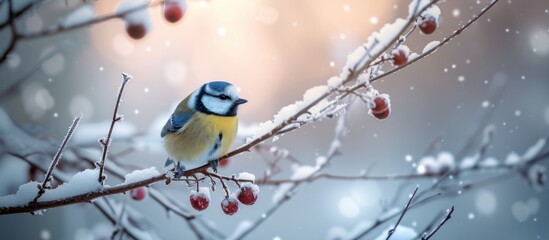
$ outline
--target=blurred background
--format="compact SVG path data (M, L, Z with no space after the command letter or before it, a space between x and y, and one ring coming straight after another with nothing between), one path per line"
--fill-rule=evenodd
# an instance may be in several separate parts
M221 79L232 82L250 102L239 109L240 122L249 125L269 120L280 108L301 99L306 89L323 84L332 76L339 75L348 54L366 40L370 34L396 18L408 16L408 1L342 0L332 1L213 0L209 1L190 1L182 21L174 24L165 21L160 7L151 8L152 26L143 39L133 40L126 34L123 20L117 19L49 37L21 40L0 68L0 92L22 78L26 79L2 99L1 107L17 125L32 135L56 143L61 141L73 117L83 113L82 127L77 130L74 144L85 144L100 149L99 143L79 141L79 130L91 129L99 137L106 134L122 72L130 73L134 78L127 86L120 111L125 120L116 127L134 134L155 134L155 122L163 122L174 105L205 82ZM484 16L455 39L427 58L374 84L379 91L390 94L392 111L388 120L379 121L368 115L368 108L358 102L350 108L347 137L343 141L342 155L338 156L325 171L338 174L355 175L375 164L371 171L373 175L403 174L414 172L417 161L435 139L439 139L438 151L458 152L474 132L486 111L494 111L487 123L496 127L495 137L486 154L501 161L511 152L522 153L539 139L549 135L549 2L544 0L516 1L501 1ZM397 196L397 206L403 206L415 185L425 188L431 186L432 180L394 181L346 181L320 180L300 186L293 198L246 238L249 239L330 239L365 222L373 222L382 210L383 203L392 201ZM545 239L549 238L547 204L549 195L530 188L527 181L518 176L449 198L442 198L408 213L401 224L419 231L442 209L456 205L454 216L435 238L440 239ZM28 214L0 216L0 228L5 239L97 239L97 232L108 231L110 224L94 207L84 204L47 210L41 217ZM333 136L334 119L312 124L285 135L273 144L287 149L303 163L314 164L316 156L324 154ZM421 53L427 43L444 38L488 4L488 0L451 0L440 3L442 22L433 35L412 34L405 43L414 52ZM242 221L258 219L271 204L271 197L276 187L262 186L258 202L250 207L243 207L233 216L225 216L217 206L223 194L220 190L213 193L211 207L200 214L229 236ZM164 209L149 199L139 202L132 201L129 196L121 195L116 198L138 208L166 238L194 238L182 219L166 216ZM83 1L47 1L17 22L19 31L34 32L58 23ZM26 163L4 155L0 160L0 196L15 193L18 185L28 181ZM267 165L258 154L246 153L233 158L220 172L225 175L246 171L261 176ZM162 169L166 155L161 149L145 147L127 155L120 161L125 164ZM91 1L97 16L114 12L119 1ZM182 184L173 184L167 188L187 206L190 191ZM0 50L9 44L9 32L5 28L0 34ZM506 82L499 98L492 99L494 83ZM129 142L122 139L113 143L113 152L125 149ZM281 178L292 175L292 164L283 162ZM374 239L387 225L379 228L364 239ZM41 63L39 58L52 55Z

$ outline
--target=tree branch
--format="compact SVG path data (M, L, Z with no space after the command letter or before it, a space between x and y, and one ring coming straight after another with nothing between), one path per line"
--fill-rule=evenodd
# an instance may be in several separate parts
M388 231L388 234L386 240L389 240L390 238L394 233L401 221L404 216L408 210L418 190L418 187L416 187L414 191L410 197L408 202L407 203L400 216L395 225L392 229Z
M436 228L427 236L423 236L422 239L423 240L427 240L431 238L446 222L450 219L452 214L454 211L454 206L452 206L450 210L448 212L446 216Z
M105 162L113 131L115 123L121 121L122 117L118 115L118 110L123 92L126 84L132 77L132 76L122 72L122 77L123 77L121 85L119 89L111 122L107 137L100 140L99 141L102 146L103 152L102 150L101 159L99 165L99 175L98 180L102 185L106 177L103 174Z
M36 203L38 199L42 196L45 191L45 190L50 188L51 177L52 173L60 159L64 150L67 145L68 142L72 136L82 116L79 116L74 119L67 133L64 138L60 147L54 156L52 161L46 173L43 181L41 185L39 185L39 191L37 195L34 199L35 200L32 201Z

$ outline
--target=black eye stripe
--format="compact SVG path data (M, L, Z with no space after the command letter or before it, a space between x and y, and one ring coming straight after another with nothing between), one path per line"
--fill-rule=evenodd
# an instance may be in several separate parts
M225 94L215 95L205 92L204 91L204 95L213 97L218 98L222 100L230 100L231 98L231 97Z

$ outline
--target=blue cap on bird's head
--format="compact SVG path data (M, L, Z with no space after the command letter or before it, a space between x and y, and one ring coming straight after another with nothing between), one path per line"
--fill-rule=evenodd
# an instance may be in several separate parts
M222 116L236 116L237 112L238 106L247 102L247 100L239 97L239 90L230 83L223 81L213 81L203 85L198 91L193 102L195 110L208 114L212 114Z

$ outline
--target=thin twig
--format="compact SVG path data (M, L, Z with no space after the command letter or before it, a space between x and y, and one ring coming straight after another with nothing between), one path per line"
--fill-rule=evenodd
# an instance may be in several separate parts
M422 239L423 240L427 240L431 238L446 222L450 219L452 214L454 211L454 206L452 206L450 210L448 212L446 216L436 228L427 236L423 236Z
M122 77L123 77L121 85L119 89L111 122L107 137L100 140L100 144L102 145L102 152L101 159L99 165L100 171L99 169L99 174L98 181L103 184L105 177L103 174L105 162L107 155L115 123L121 121L121 117L118 114L118 110L121 100L122 94L124 90L126 83L133 77L130 75L122 72Z
M82 116L75 117L67 133L64 138L61 145L55 154L51 163L46 173L43 181L41 185L39 185L39 191L33 201L35 202L44 194L46 189L50 188L51 176L53 171L57 165L59 161L68 142L72 136L78 124L82 117Z
M109 14L91 19L91 20L68 26L64 26L63 24L56 25L46 29L37 32L29 33L19 33L20 37L22 40L39 38L56 35L62 33L74 30L95 24L101 23L112 19L123 18L127 15L132 13L138 11L148 8L158 6L164 3L166 1L156 1L158 2L150 3L148 2L132 8L129 8L126 10Z
M401 221L404 216L408 210L418 190L418 187L416 187L414 191L410 197L409 200L406 205L401 214L394 227L388 231L388 235L386 239L387 240L391 239L390 238L394 233Z

